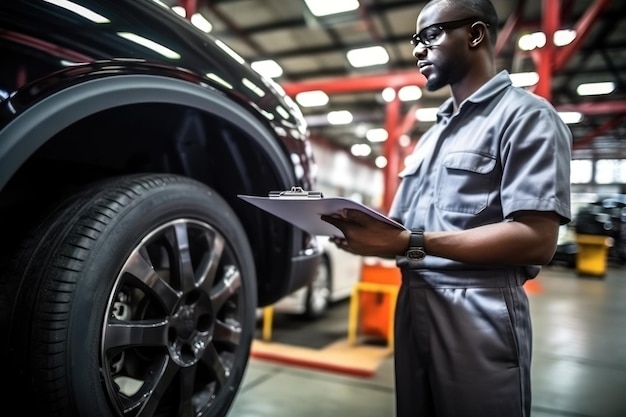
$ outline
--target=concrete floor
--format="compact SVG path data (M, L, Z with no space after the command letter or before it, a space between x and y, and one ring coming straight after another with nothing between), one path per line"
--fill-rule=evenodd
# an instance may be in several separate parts
M534 355L532 372L533 392L533 417L626 417L626 271L624 267L610 266L602 279L578 276L575 270L558 267L547 267L542 271L534 288L529 294L534 330ZM251 359L241 391L228 417L322 417L327 416L390 417L394 415L393 358L388 356L380 365L373 377L363 378L256 359ZM329 325L322 320L316 324L301 323L301 327ZM342 318L331 317L335 326L343 326ZM346 305L332 307L347 313Z

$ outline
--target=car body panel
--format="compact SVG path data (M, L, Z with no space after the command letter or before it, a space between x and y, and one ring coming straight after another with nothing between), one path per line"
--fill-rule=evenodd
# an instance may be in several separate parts
M328 241L328 237L318 236L318 240L324 252L324 256L328 261L330 277L330 285L329 302L332 303L341 301L349 298L355 285L361 278L363 262L363 257L354 255L342 250L338 249L335 245ZM304 287L278 300L273 306L275 312L279 313L300 315L306 313L307 293L308 287Z
M258 266L259 276L268 282L259 286L260 304L272 303L278 297L307 283L320 256L318 246L312 236L239 204L236 200L237 193L262 195L272 190L300 186L306 189L314 188L315 165L308 141L308 131L300 110L278 85L256 73L220 40L203 32L159 2L147 1L82 1L71 2L79 7L73 10L64 7L68 2L42 1L24 1L4 2L0 8L0 50L4 56L0 75L0 186L15 189L21 187L15 178L38 152L47 160L54 158L57 165L93 164L103 171L132 171L127 161L138 157L130 154L147 143L111 140L89 143L74 141L68 145L50 145L53 137L85 119L124 106L150 106L160 103L198 110L203 116L229 123L256 146L268 163L263 186L239 180L238 188L226 181L218 187L223 195L249 223L261 221L271 223L259 232L271 237L267 229L281 229L274 239L288 239L289 245L280 244L281 250L287 249L280 261ZM245 146L236 144L225 136L225 147L241 147L236 152L245 153ZM180 169L204 182L209 181L183 165ZM95 21L76 11L90 11L99 16ZM255 247L263 244L263 237L256 237ZM143 158L157 158L151 150ZM156 164L151 170L170 169ZM258 264L265 262L260 254Z

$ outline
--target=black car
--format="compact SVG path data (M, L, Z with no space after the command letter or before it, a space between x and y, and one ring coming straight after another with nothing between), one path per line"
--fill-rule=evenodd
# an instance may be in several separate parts
M578 210L575 221L576 233L580 235L593 235L606 236L612 238L612 245L608 250L607 256L609 261L622 265L626 263L626 196L618 194L616 195L604 197L583 206Z
M312 280L321 255L315 238L237 198L238 194L262 195L296 186L306 189L314 188L314 163L302 114L272 81L262 78L224 44L196 28L157 0L13 0L0 3L0 328L3 363L2 406L21 415L74 416L225 416L242 382L254 333L256 309L270 304Z

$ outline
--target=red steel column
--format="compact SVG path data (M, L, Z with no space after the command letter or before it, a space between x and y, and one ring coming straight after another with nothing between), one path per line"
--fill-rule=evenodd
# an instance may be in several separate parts
M554 32L559 29L560 13L560 0L543 0L543 15L542 28L546 38L546 45L538 52L538 70L539 80L535 92L548 100L551 100L553 59L556 53L556 48L554 44Z
M178 5L182 7L186 10L186 18L189 19L193 14L197 12L197 0L179 0Z

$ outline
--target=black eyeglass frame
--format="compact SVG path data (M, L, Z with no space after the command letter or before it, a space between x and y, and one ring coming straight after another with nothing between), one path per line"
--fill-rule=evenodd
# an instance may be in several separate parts
M416 46L420 43L427 48L434 46L431 41L427 40L423 38L423 34L428 30L434 27L440 28L440 33L450 29L456 29L462 27L471 23L479 22L483 23L487 27L489 27L489 24L483 22L480 18L472 17L473 18L468 18L451 21L436 23L428 26L424 28L418 33L413 34L410 41L412 45Z

